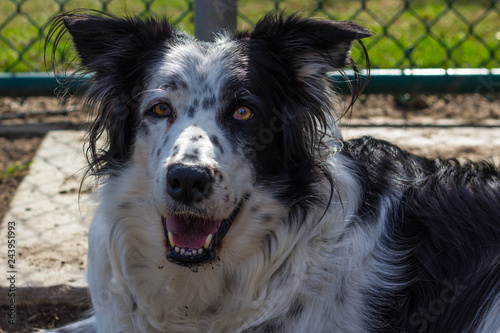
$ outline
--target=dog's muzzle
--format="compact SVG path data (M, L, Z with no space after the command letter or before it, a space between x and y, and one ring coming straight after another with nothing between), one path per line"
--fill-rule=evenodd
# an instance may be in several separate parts
M167 245L166 257L169 261L183 266L200 265L216 259L216 248L227 232L239 211L241 206L241 201L226 219L214 220L206 216L202 216L188 210L181 213L174 212L168 217L162 216L162 223ZM200 203L204 199L208 198L212 192L213 178L208 168L179 164L172 164L167 170L167 193L174 201L188 208Z

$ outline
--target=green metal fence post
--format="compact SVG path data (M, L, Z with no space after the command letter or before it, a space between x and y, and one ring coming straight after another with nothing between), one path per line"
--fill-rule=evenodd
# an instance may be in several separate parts
M195 36L199 39L206 41L212 41L217 33L221 33L225 30L234 31L236 30L237 13L237 0L196 0L194 9L195 13Z

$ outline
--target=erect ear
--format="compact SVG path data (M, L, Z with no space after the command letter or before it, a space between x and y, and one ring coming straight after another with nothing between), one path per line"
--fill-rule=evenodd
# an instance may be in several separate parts
M133 18L125 18L121 19L69 13L62 16L62 21L71 35L82 64L87 70L94 72L99 76L115 76L128 75L137 68L143 68L161 49L166 47L166 42L175 35L175 31L166 20L158 20L151 18L144 20Z
M252 41L263 44L262 46L272 52L286 68L294 70L297 75L305 77L312 75L322 75L329 71L344 68L352 42L372 35L368 29L350 21L339 21L321 20L309 18L301 18L295 15L286 17L282 15L268 15L258 22L253 32L247 36Z

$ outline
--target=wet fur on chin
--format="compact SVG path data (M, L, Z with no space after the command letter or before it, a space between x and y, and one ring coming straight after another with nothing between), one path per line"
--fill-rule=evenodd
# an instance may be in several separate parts
M114 18L75 12L56 17L48 36L57 40L68 30L81 60L82 70L94 74L85 106L96 114L87 141L89 172L104 183L95 195L100 204L90 228L88 281L94 313L92 318L54 332L494 332L500 330L500 169L485 162L460 165L457 161L433 160L415 156L389 143L367 137L344 142L337 124L343 113L335 109L326 72L342 70L350 61L349 50L353 42L371 35L368 30L352 22L337 22L271 14L259 21L253 31L222 35L213 43L200 42L180 32L163 19ZM185 212L214 221L225 220L237 211L224 237L213 241L217 256L213 260L189 259L173 260L169 251L175 251L163 229L162 218ZM168 175L179 165L195 194L178 196L176 183ZM237 119L242 106L251 110L250 118ZM103 150L97 143L105 137ZM352 91L354 101L360 91Z

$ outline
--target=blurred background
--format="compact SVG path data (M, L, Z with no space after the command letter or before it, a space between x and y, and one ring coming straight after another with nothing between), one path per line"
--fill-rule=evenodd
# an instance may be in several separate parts
M193 35L195 28L195 10L206 12L209 7L219 16L236 16L238 29L250 29L261 16L272 11L298 12L308 16L340 20L352 20L371 29L376 35L366 42L373 68L500 68L500 6L496 0L478 0L474 1L460 0L328 0L306 1L286 0L282 1L262 0L229 0L200 1L199 10L194 0L8 0L1 0L0 5L0 72L33 72L44 71L42 42L45 37L44 28L48 21L57 14L80 8L90 8L104 11L117 16L130 15L145 16L150 14L170 17L175 25ZM64 61L65 57L61 49L58 59Z

